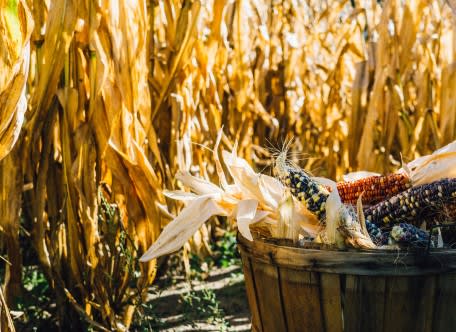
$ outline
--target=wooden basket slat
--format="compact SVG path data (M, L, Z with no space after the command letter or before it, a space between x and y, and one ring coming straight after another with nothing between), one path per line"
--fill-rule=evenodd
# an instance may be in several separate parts
M439 332L444 332L454 330L456 326L456 273L455 273L441 275L436 277L436 284L435 299L433 323L432 331Z
M410 292L413 284L411 278L400 277L394 276L396 277L387 278L386 291L385 295L386 299L385 304L384 322L386 331L408 331L415 326L414 320L417 317L412 313L417 309L419 300L414 296L410 298Z
M253 260L251 261L252 271L254 276L255 288L257 292L258 297L261 321L263 331L287 331L286 320L282 306L280 284L277 268L274 266Z
M246 258L242 259L242 263L244 274L244 281L245 283L247 296L252 317L252 330L257 331L262 331L263 329L261 325L261 320L257 298L257 293L254 280L253 278L251 264L250 259L246 257Z
M320 295L323 315L324 331L329 332L343 332L342 309L341 305L342 301L341 296L340 281L340 277L338 274L322 273L320 275Z
M279 269L280 273L280 279L283 298L283 303L285 315L287 319L287 325L289 330L296 331L300 329L303 331L320 331L324 329L322 317L319 289L320 289L318 273L312 272L304 272L283 267ZM306 310L301 310L304 306Z
M434 318L435 296L436 288L436 276L423 276L424 281L419 279L415 287L419 288L419 292L411 291L415 294L409 294L411 298L419 296L421 300L420 305L417 312L414 313L416 320L416 331L431 332L433 331L432 327L432 323Z
M372 332L379 331L383 331L383 318L381 314L384 310L385 277L371 276L346 275L345 280L345 295L344 308L351 308L348 310L344 310L344 323L346 331L368 331Z

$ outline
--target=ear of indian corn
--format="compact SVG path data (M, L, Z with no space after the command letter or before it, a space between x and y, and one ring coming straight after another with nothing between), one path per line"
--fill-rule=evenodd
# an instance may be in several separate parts
M276 166L274 170L279 179L289 188L293 196L294 196L300 201L304 203L309 211L315 214L319 220L324 220L326 215L326 201L329 195L329 189L313 180L301 169L290 166L286 164L284 155L280 155L276 161Z
M427 245L429 238L429 233L413 225L405 223L401 223L392 227L391 231L383 231L376 225L366 220L366 226L370 236L373 242L378 246L393 244L419 246ZM432 241L430 245L433 245Z
M445 206L453 205L456 201L456 179L443 179L438 181L423 185L411 188L388 199L368 208L364 211L366 219L378 225L382 225L395 223L408 222L417 225L425 221L431 221L443 213Z
M418 246L424 246L428 244L429 237L429 233L410 224L405 223L401 223L394 226L390 233L390 239L400 244L408 244Z
M388 235L385 233L375 224L366 220L366 227L369 234L369 235L374 243L378 246L387 244L388 240Z
M372 176L354 181L337 183L337 188L342 201L343 202L355 205L359 197L363 193L362 199L363 205L372 205L389 198L411 187L411 183L409 177L403 173L394 173L384 176Z

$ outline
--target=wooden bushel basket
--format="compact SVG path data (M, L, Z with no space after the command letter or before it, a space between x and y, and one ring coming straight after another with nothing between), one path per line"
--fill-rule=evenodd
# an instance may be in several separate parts
M362 251L350 250L344 251L298 248L280 241L263 239L257 235L252 243L238 234L238 245L241 255L249 304L252 316L252 330L268 332L281 331L346 331L350 332L363 331L386 331L390 332L421 331L456 331L456 250L432 249L429 253L424 250L418 251L398 251L374 250Z

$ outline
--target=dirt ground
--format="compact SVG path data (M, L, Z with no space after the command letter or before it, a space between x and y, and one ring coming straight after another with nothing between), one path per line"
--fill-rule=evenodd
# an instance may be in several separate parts
M155 331L250 331L251 326L250 321L250 314L247 301L242 270L239 266L231 266L227 268L215 268L211 270L207 279L203 281L192 281L191 285L188 281L181 280L171 286L166 287L165 289L161 288L160 293L151 294L150 298L148 302L153 308L154 315L157 316L158 323L151 327ZM198 300L208 294L215 294L215 301L204 302L199 305L189 306L189 302L184 300L185 295L191 293L193 298ZM215 302L222 316L222 322L211 322L213 310L204 311ZM194 316L199 316L197 321L190 318Z

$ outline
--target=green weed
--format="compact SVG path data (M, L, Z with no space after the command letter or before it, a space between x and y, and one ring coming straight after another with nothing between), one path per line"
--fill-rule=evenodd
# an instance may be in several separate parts
M197 327L196 322L200 321L204 321L210 324L215 324L219 326L221 331L226 331L229 326L228 322L224 320L224 313L220 306L220 305L213 290L203 288L201 291L190 290L189 292L181 296L181 303L183 307L183 314L185 322L195 328Z

